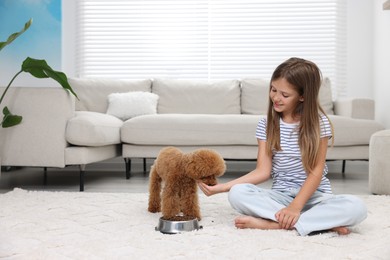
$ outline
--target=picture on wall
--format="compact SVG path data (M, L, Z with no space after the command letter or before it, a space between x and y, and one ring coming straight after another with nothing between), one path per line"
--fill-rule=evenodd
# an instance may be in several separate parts
M22 62L28 57L46 60L54 70L61 70L61 11L61 0L0 0L0 41L6 41L9 35L19 31L23 28L25 23L31 19L33 20L31 27L11 44L2 49L0 53L0 86L6 86L15 74L20 70ZM25 73L17 77L13 85L18 86L46 86L49 84L53 85L53 81L45 80L35 79Z

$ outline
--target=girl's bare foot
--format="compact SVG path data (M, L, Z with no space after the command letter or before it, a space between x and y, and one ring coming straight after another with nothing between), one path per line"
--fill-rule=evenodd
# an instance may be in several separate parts
M346 235L350 234L351 231L346 227L334 227L336 228L332 228L331 231L337 232L340 235Z
M235 219L235 226L238 228L243 229L247 228L258 229L264 229L262 230L271 229L280 229L280 228L278 223L273 221L260 218L258 218L250 216L240 216Z
M270 229L280 229L280 227L278 223L271 220L263 219L250 216L240 216L235 219L235 225L237 228L244 229L248 228L257 229L267 230ZM340 235L346 235L350 234L351 231L346 227L340 226L342 227L336 227L329 230L335 232L336 232Z

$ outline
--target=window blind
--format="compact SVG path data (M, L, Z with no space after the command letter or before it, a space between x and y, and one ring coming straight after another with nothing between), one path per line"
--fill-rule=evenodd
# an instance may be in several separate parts
M213 80L251 78L269 78L277 65L290 57L300 57L314 61L321 68L323 75L331 78L334 96L343 96L346 83L346 0L333 0L301 1L280 0L120 0L78 0L77 5L78 15L76 72L78 77L96 77L134 79L165 77L172 78Z

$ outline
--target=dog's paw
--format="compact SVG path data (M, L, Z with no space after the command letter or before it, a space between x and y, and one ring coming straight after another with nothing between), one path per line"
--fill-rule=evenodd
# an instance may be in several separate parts
M161 208L159 206L153 205L149 205L148 210L149 212L154 213L161 212Z

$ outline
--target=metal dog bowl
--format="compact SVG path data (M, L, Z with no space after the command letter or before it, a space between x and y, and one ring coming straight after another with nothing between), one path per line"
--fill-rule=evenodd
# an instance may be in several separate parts
M199 225L199 223L197 219L178 221L176 221L166 220L161 217L159 220L158 226L154 228L156 229L155 230L165 234L178 234L184 232L192 231L202 229L203 227Z

